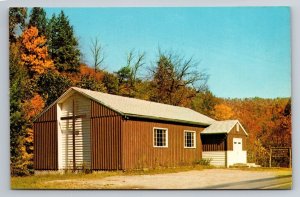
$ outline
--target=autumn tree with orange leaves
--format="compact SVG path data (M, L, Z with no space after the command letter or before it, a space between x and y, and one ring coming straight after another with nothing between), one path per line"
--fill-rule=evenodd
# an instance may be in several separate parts
M35 94L31 99L25 101L23 105L23 108L26 113L26 114L25 118L29 120L33 118L41 112L45 105L45 103L43 99L39 94Z
M233 110L232 109L232 108L225 104L221 103L222 104L218 104L214 106L214 118L218 120L227 120L232 118L234 114Z
M23 49L21 55L21 64L25 66L29 69L31 77L32 76L36 75L34 74L40 75L46 72L46 70L53 69L54 67L53 61L49 58L48 54L48 50L46 44L47 39L43 36L39 36L38 33L38 29L35 27L30 27L24 31L21 37L22 49Z

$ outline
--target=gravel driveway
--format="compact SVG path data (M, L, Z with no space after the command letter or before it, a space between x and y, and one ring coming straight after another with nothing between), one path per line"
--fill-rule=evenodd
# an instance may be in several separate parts
M249 171L233 169L204 169L206 170L199 171L195 170L183 172L164 174L146 175L124 176L116 176L108 177L103 179L95 180L63 180L65 181L85 187L97 189L184 189L203 188L212 186L236 182L276 177L278 174L274 171Z

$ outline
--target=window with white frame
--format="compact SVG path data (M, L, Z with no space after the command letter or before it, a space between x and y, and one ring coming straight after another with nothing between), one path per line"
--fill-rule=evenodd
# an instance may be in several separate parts
M236 129L238 133L239 131L239 124L237 122Z
M194 131L184 131L184 147L187 148L196 148L196 132Z
M153 131L153 146L156 147L168 147L168 129L164 128L154 128Z

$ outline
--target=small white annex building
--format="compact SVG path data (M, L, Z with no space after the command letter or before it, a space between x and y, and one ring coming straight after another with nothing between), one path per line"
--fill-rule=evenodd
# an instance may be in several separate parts
M228 167L235 164L247 164L247 156L246 141L248 134L238 120L226 120L224 121L216 121L208 127L204 129L201 133L201 138L203 146L202 159L211 159L211 165L218 166L223 166Z

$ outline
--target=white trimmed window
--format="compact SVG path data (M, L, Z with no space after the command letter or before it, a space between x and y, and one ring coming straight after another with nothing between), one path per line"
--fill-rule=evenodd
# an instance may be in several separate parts
M237 122L236 129L238 133L239 131L239 124Z
M156 147L168 147L168 129L164 128L153 128L153 146Z
M196 148L196 132L194 131L184 131L184 148Z

